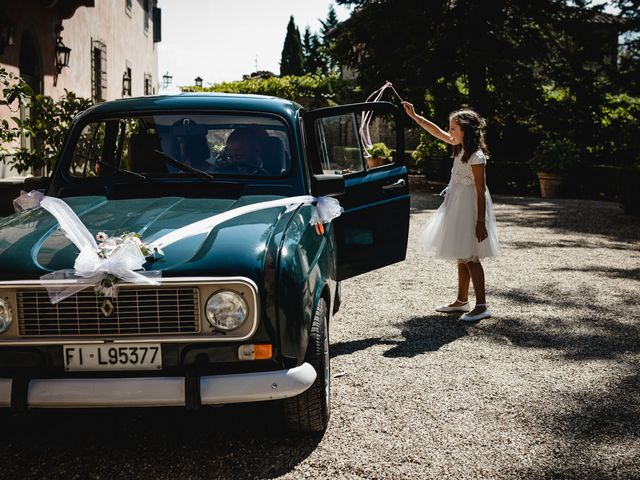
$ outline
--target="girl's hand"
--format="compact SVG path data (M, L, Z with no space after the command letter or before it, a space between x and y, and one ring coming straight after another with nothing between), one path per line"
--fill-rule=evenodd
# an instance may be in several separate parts
M404 108L407 114L411 117L415 117L415 110L413 104L410 103L406 101L402 101L402 105Z
M488 236L488 234L485 223L484 221L478 221L476 224L475 232L478 240L480 242L484 241Z

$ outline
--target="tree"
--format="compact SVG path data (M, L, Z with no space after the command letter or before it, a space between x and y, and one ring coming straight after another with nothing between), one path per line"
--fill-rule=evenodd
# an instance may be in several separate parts
M321 50L320 41L317 34L312 34L309 26L306 26L303 38L303 45L304 69L305 73L326 73L325 60Z
M331 55L334 45L334 41L332 37L339 22L334 6L330 4L327 16L324 21L320 20L321 26L320 32L321 40L321 52L323 56L324 64L324 72L335 71L337 65L336 64Z
M614 4L619 8L621 16L629 22L632 27L623 38L622 48L620 62L620 71L623 88L635 95L640 95L640 0L614 0Z
M295 24L294 17L291 15L287 28L287 33L285 39L281 57L280 68L282 76L291 75L304 75L304 63L301 40L299 30Z
M402 0L402 8L392 0L369 1L338 0L340 4L357 5L350 18L338 25L332 54L344 65L355 67L364 91L372 91L386 80L392 81L401 94L442 125L446 125L448 114L460 105L468 105L479 110L482 115L489 118L489 139L496 157L509 158L516 151L525 158L535 145L539 133L534 127L547 103L547 88L574 88L566 82L554 83L559 77L558 72L564 72L566 81L571 71L558 49L567 37L559 27L559 20L565 7L565 0L541 0L535 3L528 0L498 0L487 2L472 0Z

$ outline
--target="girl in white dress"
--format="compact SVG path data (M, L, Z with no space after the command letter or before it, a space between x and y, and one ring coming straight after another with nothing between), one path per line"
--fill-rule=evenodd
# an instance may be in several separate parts
M466 312L459 318L463 321L475 322L492 315L486 304L484 271L479 259L499 255L499 245L496 230L496 223L491 198L486 187L485 165L488 156L484 136L485 121L474 111L469 109L463 109L453 112L449 118L449 130L446 132L430 121L416 113L412 104L404 101L403 106L409 116L431 135L453 146L454 162L449 183L444 192L444 201L420 235L419 242L424 249L440 258L449 258L457 260L458 277L458 295L455 302L436 308L440 312ZM476 299L475 307L470 311L468 295L470 281L473 282Z

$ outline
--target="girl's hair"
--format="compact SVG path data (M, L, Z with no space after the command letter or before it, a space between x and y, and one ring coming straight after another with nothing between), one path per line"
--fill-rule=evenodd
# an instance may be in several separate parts
M463 108L455 111L450 114L450 119L453 119L460 127L463 133L463 139L462 144L453 145L453 157L457 156L462 151L462 161L466 163L471 155L480 149L487 158L489 153L485 140L485 133L486 121L475 111L467 108Z

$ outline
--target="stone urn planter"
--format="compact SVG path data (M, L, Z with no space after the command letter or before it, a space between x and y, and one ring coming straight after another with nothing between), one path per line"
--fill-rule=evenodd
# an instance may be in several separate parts
M530 166L537 175L540 183L541 197L546 198L552 198L559 197L562 192L563 181L567 174L580 161L580 151L578 147L571 139L557 136L558 135L549 135L539 143L534 152L533 156L529 162Z
M555 198L559 197L561 192L564 179L563 175L557 173L541 172L536 172L540 184L541 198Z

